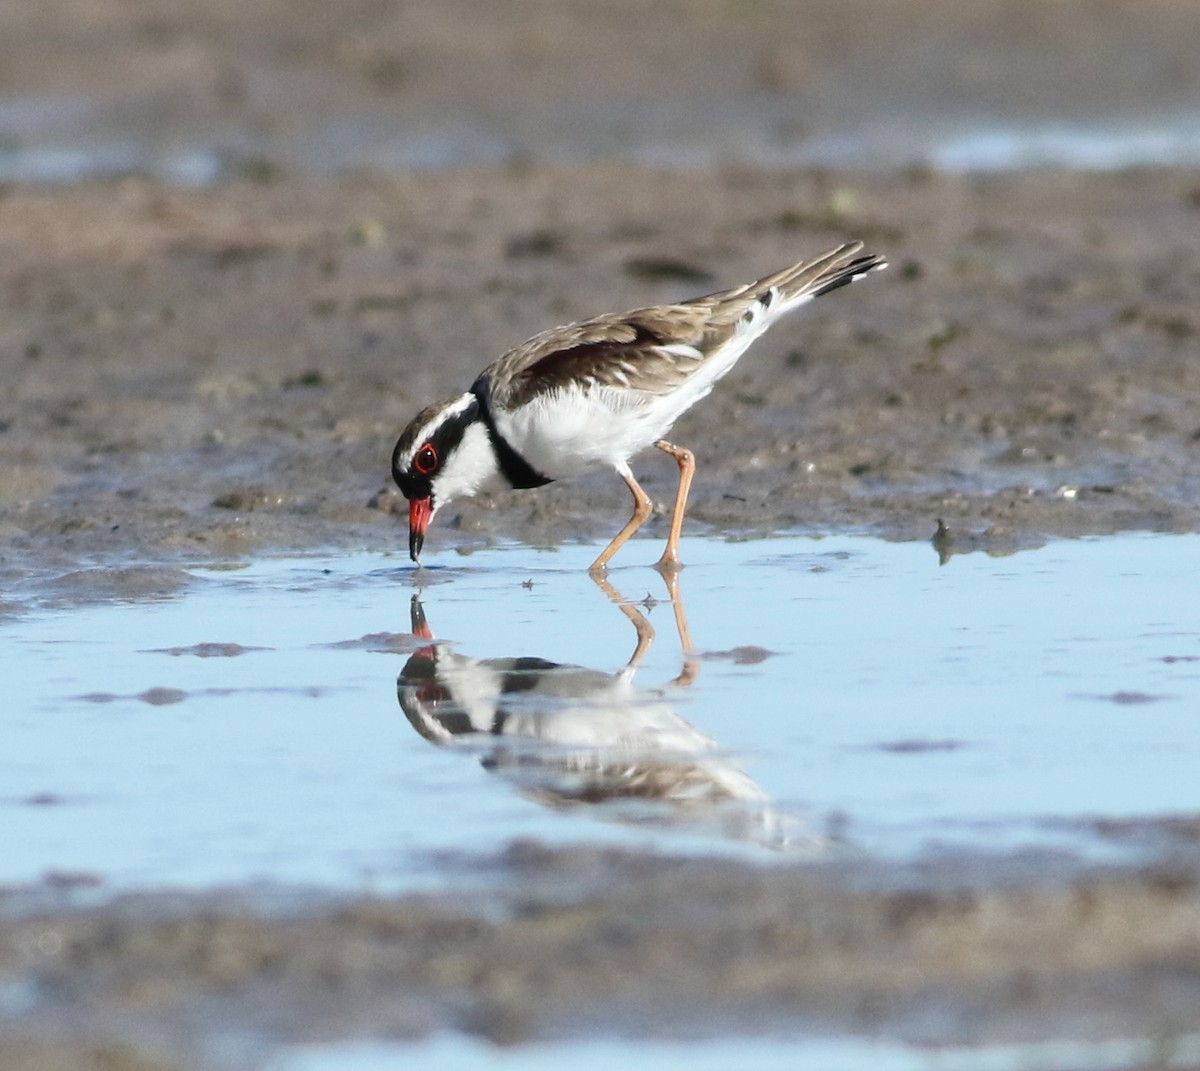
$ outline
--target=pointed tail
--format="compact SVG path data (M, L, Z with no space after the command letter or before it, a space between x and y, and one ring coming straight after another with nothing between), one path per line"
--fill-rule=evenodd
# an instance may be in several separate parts
M863 242L846 243L810 261L796 264L750 285L749 290L761 300L774 306L770 293L774 289L778 294L779 307L776 311L781 313L803 302L828 293L887 266L884 257L874 254L858 255L863 249Z
M812 260L800 262L752 283L696 300L711 303L727 315L731 323L750 312L756 318L766 312L768 322L815 297L828 293L887 266L887 262L882 256L874 254L860 255L864 243L856 241L839 246Z

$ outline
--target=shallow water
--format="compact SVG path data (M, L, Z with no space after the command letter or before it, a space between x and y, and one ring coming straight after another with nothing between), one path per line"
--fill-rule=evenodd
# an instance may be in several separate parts
M381 1071L411 1062L416 1065L435 1066L451 1071L472 1071L477 1068L511 1068L515 1071L539 1071L567 1066L583 1068L620 1066L635 1071L685 1065L695 1071L725 1071L729 1068L757 1071L788 1066L819 1067L826 1071L947 1071L967 1066L976 1071L1014 1071L1036 1067L1040 1071L1099 1071L1136 1066L1181 1066L1200 1051L1196 1037L1180 1039L1164 1052L1151 1041L1061 1042L969 1048L908 1045L889 1041L842 1038L812 1038L802 1041L760 1038L698 1043L597 1041L536 1045L506 1050L466 1038L448 1036L420 1045L371 1043L297 1047L268 1063L270 1071Z
M726 542L688 538L679 595L697 654L685 659L662 577L637 563L614 569L612 586L636 603L622 607L585 575L594 547L538 551L512 545L463 556L427 547L431 567L418 572L400 557L375 554L264 560L238 569L193 568L194 582L175 597L73 606L31 605L0 628L14 670L3 715L0 882L33 882L50 873L112 889L268 880L347 888L412 888L444 880L446 854L484 852L520 837L744 854L755 859L846 854L908 858L930 851L1065 848L1092 855L1129 850L1097 831L1096 819L1161 818L1199 808L1200 619L1193 600L1200 563L1196 536L1125 536L1053 544L1005 558L957 555L942 566L930 545L847 537ZM635 670L639 614L658 634ZM639 541L622 552L627 564L651 560L658 547ZM414 631L414 593L428 625Z
M131 174L147 175L171 185L202 186L280 168L325 175L364 170L388 174L541 161L623 160L658 167L702 168L732 164L765 167L844 167L896 172L916 167L956 174L1008 172L1043 167L1104 171L1141 166L1193 166L1200 161L1200 126L1191 107L1142 109L1131 116L1082 115L1068 110L1034 120L1020 113L959 114L929 102L916 113L903 112L796 128L794 99L766 94L736 98L695 99L654 109L645 101L604 100L584 109L540 110L534 122L520 116L424 120L398 117L394 109L359 106L265 137L228 118L207 123L183 121L165 127L153 108L141 118L127 114L110 101L66 95L7 96L0 98L0 182L61 184Z

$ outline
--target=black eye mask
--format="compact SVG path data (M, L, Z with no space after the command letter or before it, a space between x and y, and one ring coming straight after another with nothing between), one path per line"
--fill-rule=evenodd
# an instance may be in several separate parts
M473 398L470 404L435 428L427 442L434 450L435 464L425 473L416 472L412 467L417 448L414 432L424 426L426 422L420 414L397 443L392 455L392 472L394 480L408 500L431 497L433 479L440 470L444 461L461 442L467 426L479 418L479 402ZM424 448L426 442L421 442L420 449Z

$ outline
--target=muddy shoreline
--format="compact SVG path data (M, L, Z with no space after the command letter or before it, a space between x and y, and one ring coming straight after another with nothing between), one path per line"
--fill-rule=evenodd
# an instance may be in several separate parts
M674 432L699 456L690 527L722 532L863 530L899 539L929 538L942 518L961 548L1013 549L1049 538L1129 530L1195 531L1200 513L1200 375L1195 362L1195 176L1189 172L1059 173L983 177L731 171L689 173L569 165L329 182L313 179L185 192L139 179L64 188L9 188L0 202L0 312L9 372L3 389L0 495L7 575L112 561L179 562L328 546L403 547L403 527L386 467L394 435L424 402L459 391L490 358L548 324L715 289L855 236L889 256L893 268L780 324ZM603 538L622 517L627 492L613 476L594 478L457 505L434 526L431 553L512 537L541 545ZM637 467L656 502L669 504L674 468L648 456Z
M1195 349L1195 176L1187 172L1059 173L982 178L751 171L687 172L559 165L391 179L301 180L183 192L141 178L57 189L9 188L0 202L0 310L8 368L2 413L4 573L13 608L50 593L59 602L151 597L178 589L181 564L331 547L402 548L404 527L386 477L391 440L418 405L459 388L497 351L550 323L731 283L852 236L889 255L893 269L780 325L676 432L700 457L691 531L863 530L901 539L929 539L941 518L954 550L1011 551L1050 538L1127 530L1196 531L1200 401ZM951 1042L1150 1032L1194 1006L1197 971L1195 868L1140 867L1060 880L1054 873L1009 884L1006 858L982 866L997 881L975 895L923 885L897 898L855 892L863 874L732 869L722 864L535 852L544 874L499 896L513 917L496 923L494 903L353 899L282 920L231 895L150 893L94 907L3 913L4 974L16 995L5 1010L0 1066L151 1068L257 1064L279 1042L461 1030L510 1044L533 1038L692 1030L698 1013L719 1033L776 1025ZM426 550L436 558L505 538L547 544L604 538L626 505L617 481L603 477L464 505L434 529ZM639 471L655 499L670 499L672 469L652 458ZM233 1028L254 1039L235 1059L213 1055ZM652 561L658 548L637 544L627 556Z
M31 1014L3 1018L0 1067L101 1066L120 1069L195 1066L254 1066L273 1046L372 1037L415 1042L445 1031L461 1031L503 1046L593 1035L670 1038L845 1032L931 1047L1155 1036L1167 1052L1192 1030L1200 959L1195 838L1184 832L1170 858L1140 872L1079 864L1053 854L946 858L886 868L855 861L796 867L679 859L593 848L550 850L517 843L497 858L447 860L450 869L494 879L487 894L333 898L327 894L265 887L210 893L133 893L98 906L63 889L1 894L0 966L15 991L39 993Z

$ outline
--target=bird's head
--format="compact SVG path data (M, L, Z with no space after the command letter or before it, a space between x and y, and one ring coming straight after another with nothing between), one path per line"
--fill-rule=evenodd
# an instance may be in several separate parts
M470 392L453 399L428 406L415 417L401 435L393 451L392 472L395 481L409 502L409 546L411 559L418 562L427 529L435 512L453 498L472 495L497 476L499 470L486 428L480 418L478 398Z

